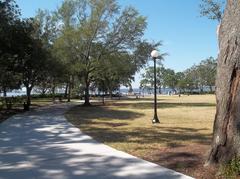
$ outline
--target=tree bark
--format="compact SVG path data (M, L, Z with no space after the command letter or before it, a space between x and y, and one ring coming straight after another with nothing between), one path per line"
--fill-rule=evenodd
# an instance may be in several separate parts
M31 105L31 92L32 88L30 87L26 87L27 100L26 103L26 110L29 110Z
M65 88L64 97L66 99L68 95L68 91L69 83L67 83Z
M7 97L7 91L5 87L3 87L3 96L6 97Z
M43 90L42 88L41 95L45 95L46 92L44 88Z
M162 94L162 90L160 85L159 90L159 94Z
M220 52L218 58L217 76L216 85L216 89L217 111L215 117L214 127L214 131L212 143L212 147L206 164L221 163L227 162L235 157L240 155L240 28L239 24L240 20L240 0L228 0L224 15L219 31L219 44Z
M84 100L85 98L84 106L90 106L91 105L90 102L89 88L90 84L88 80L88 78L86 78L85 83L85 94L84 98L85 96Z
M69 82L68 85L69 83L68 88L68 96L67 94L68 98L67 102L69 102L71 101L71 92L72 86L71 79L71 75L69 78Z
M53 82L52 87L52 101L55 102L55 84Z
M213 91L211 84L210 87L209 85L210 93L214 92Z
M102 102L104 106L105 104L105 91L102 96Z
M111 87L109 90L110 99L113 99L113 92Z

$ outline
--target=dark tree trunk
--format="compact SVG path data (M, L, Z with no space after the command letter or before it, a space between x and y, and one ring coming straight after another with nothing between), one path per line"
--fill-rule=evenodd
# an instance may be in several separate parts
M202 85L198 88L200 88L200 94L204 93L203 92L203 85Z
M121 98L121 91L119 86L119 89L118 100L122 99Z
M111 87L109 91L110 99L113 99L113 93Z
M42 95L45 95L47 91L47 88L44 88L44 86L41 92Z
M26 92L27 96L26 103L26 110L29 110L31 105L31 92L32 88L30 87L26 87Z
M104 106L105 104L105 91L102 96L102 102Z
M7 91L5 87L3 89L3 96L6 97L7 97Z
M218 59L217 77L216 84L216 90L217 110L215 118L214 127L214 131L212 143L212 147L208 157L207 164L219 163L223 163L228 161L235 157L240 155L240 25L239 27L240 19L240 0L228 0L227 5L223 19L220 27L219 36L219 43L220 53Z
M162 90L160 86L159 89L159 94L162 94Z
M68 97L67 102L70 102L71 100L71 92L72 86L71 79L71 75L69 78L69 82L68 85L69 83L68 88L68 96L67 94Z
M67 83L65 88L64 97L66 99L68 95L68 91L69 83Z
M86 80L85 85L85 99L84 106L90 106L91 105L90 102L89 90L90 82L89 84L88 80Z
M52 101L55 102L55 84L52 84Z
M211 93L213 92L212 86L210 84L209 88Z
M43 88L41 91L41 95L45 95L45 91L46 92Z

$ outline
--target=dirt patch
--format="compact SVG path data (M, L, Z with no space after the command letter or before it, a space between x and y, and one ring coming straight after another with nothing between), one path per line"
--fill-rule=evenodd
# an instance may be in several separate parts
M158 150L152 150L149 154L148 156L144 157L144 159L160 165L177 171L193 177L199 179L212 179L216 178L217 169L214 167L204 167L204 165L210 145L195 144L191 144L189 145L185 145L174 147L167 147L161 148Z

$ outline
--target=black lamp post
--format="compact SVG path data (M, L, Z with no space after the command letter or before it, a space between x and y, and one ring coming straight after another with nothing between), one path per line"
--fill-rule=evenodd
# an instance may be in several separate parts
M159 58L159 54L157 50L153 50L151 53L152 59L153 57L154 65L154 116L152 120L153 125L155 123L160 123L160 122L157 115L157 92L156 77L156 60L158 56Z

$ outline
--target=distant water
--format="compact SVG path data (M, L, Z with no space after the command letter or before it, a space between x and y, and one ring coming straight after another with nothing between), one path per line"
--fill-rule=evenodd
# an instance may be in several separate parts
M154 90L153 89L149 90L142 90L138 88L133 88L133 92L131 93L135 93L148 94L153 94L154 92ZM169 88L164 88L166 89L161 89L161 94L168 94L168 93L173 91L173 90ZM124 94L128 94L129 92L129 90L125 88L124 89L120 89L120 93ZM159 93L159 91L157 88L157 93Z
M146 90L147 89L143 90L142 90L138 88L133 88L133 92L131 93L137 93L148 94L152 94L154 93L154 89ZM174 91L173 89L169 88L162 88L161 90L161 94L166 94L173 93ZM125 88L124 89L120 89L120 93L124 94L128 94L129 92L129 90ZM210 92L210 88L208 87L204 87L203 90L205 92ZM195 89L191 91L195 92L200 92L200 90L198 89ZM214 86L213 88L212 86L212 90L215 90ZM159 89L157 89L157 93L159 93Z
M12 97L13 95L13 97L26 95L26 92L24 91L13 91L11 92L7 92L7 97ZM0 93L1 98L3 95L3 93Z
M18 90L14 90L10 92L7 92L7 95L8 97L15 96L13 97L20 96L26 95L26 91ZM154 90L153 89L149 90L142 90L138 88L133 88L133 92L131 93L136 93L147 94L145 95L149 94L153 94L154 92ZM162 88L161 90L161 94L166 94L173 93L173 90L169 88ZM129 93L129 89L125 88L121 88L120 90L120 93L124 94L128 94ZM203 91L208 92L211 90L207 87L205 87ZM32 94L41 94L39 93L38 93L34 91L33 90ZM94 92L90 92L90 94L95 94L98 92L96 91ZM192 90L195 92L199 92L199 91L197 88L196 90ZM64 93L64 90L62 90L58 92ZM3 93L0 93L0 96L3 96ZM157 88L157 93L159 93L159 91ZM115 92L119 92L119 91L115 91ZM214 88L213 89L214 91Z
M22 96L26 95L26 91L24 90L12 90L14 91L7 92L7 97L13 97L11 96L15 97L18 96ZM64 90L62 89L58 89L57 88L56 93L64 93ZM39 92L36 91L38 90L32 90L31 94L42 94ZM3 93L0 93L0 97L4 96L3 95Z

